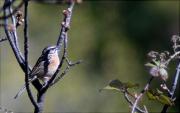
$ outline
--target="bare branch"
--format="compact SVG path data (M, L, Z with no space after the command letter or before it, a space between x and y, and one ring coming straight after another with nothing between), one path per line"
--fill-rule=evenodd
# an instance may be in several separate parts
M13 0L10 2L6 2L8 3L4 4L4 6L0 8L0 12L1 12L8 7L9 7L17 0Z
M165 83L164 83L159 86L169 94L167 95L171 95L171 91L170 90Z
M13 113L13 111L11 111L5 108L0 106L0 112L9 113Z
M25 66L24 62L21 57L20 54L17 53L17 49L14 43L10 33L8 30L8 19L4 19L4 29L8 40L11 46L13 51L20 66L24 71L26 69L24 68ZM4 15L6 15L7 10L4 10ZM6 5L7 0L5 2Z
M58 39L57 44L56 46L60 49L61 49L63 44L63 40L65 41L67 38L67 31L68 31L71 18L73 8L75 3L74 2L73 0L69 5L69 8L67 10L63 11L65 17L64 18L64 22L63 20L62 25L59 38ZM42 89L44 93L45 91L46 93L46 91L54 80L59 72L61 67L62 67L62 66L64 62L66 53L66 48L65 51L63 51L63 55L59 65L58 68L55 73L48 82L46 86ZM66 45L64 42L64 49Z
M6 17L4 20L4 26L3 24L5 32L5 33L8 40L15 56L20 66L25 73L25 61L22 55L18 46L16 46L16 44L19 45L17 42L15 45L14 38L15 37L12 37L17 35L12 35L12 34L8 29L8 20ZM42 85L40 84L39 80L36 80L32 82L32 83L36 89L41 89ZM5 9L4 12L4 16L8 15L7 14L7 9ZM8 2L8 0L5 0L4 4L5 6ZM29 69L30 70L31 70L30 66ZM16 32L15 30L14 32Z
M145 113L148 113L147 107L145 105L143 106L145 110Z
M63 47L64 49L62 57L59 65L58 68L54 74L45 86L43 86L41 90L38 92L37 103L39 108L37 109L35 109L35 113L41 113L43 110L45 98L45 95L48 88L49 88L56 77L60 70L60 69L62 66L66 57L67 52L66 47L67 49L67 32L69 28L70 21L73 7L74 7L74 1L72 1L69 5L69 6L68 10L66 10L68 13L63 12L65 17L64 18L61 29L60 33L57 43L56 47L57 46L60 51L62 48L63 43L64 43L64 47Z
M27 92L30 99L35 108L35 113L39 113L43 112L43 108L44 104L46 91L53 82L61 68L64 63L65 58L66 60L68 65L64 72L60 75L62 75L61 78L64 76L69 69L71 67L75 65L75 64L79 64L81 62L71 63L67 58L67 32L69 29L70 19L71 21L72 10L74 6L74 0L71 0L71 2L69 2L69 7L67 10L63 11L64 16L64 20L63 20L60 33L56 46L57 46L59 50L63 49L63 54L59 65L57 70L55 73L44 87L42 87L42 86L38 79L37 79L34 81L32 83L37 90L38 92L37 99L37 103L35 100L31 92L31 90L29 86L29 77L28 75L31 70L31 69L28 65L28 26L27 19L28 19L27 15L28 1L30 0L24 0L13 10L11 6L12 4L15 0L11 1L12 0L5 0L4 5L4 14L0 19L3 19L4 21L5 22L1 25L3 26L8 40L16 58L20 66L25 73L25 80ZM25 5L25 10L24 12L25 16L24 35L24 58L19 48L18 38L16 29L17 27L17 23L15 18L13 14L20 8L24 3ZM11 17L12 25L16 28L12 30L10 30L8 28L10 24L8 24L8 18ZM6 5L9 3L11 3L10 5ZM63 45L64 43L64 47Z
M177 66L174 80L171 91L169 97L171 97L172 100L178 83L180 72L180 59L178 65L179 66ZM164 105L163 109L162 109L161 113L166 113L169 106L168 105Z
M22 1L18 6L14 8L14 10L7 15L1 16L0 15L0 20L2 20L6 19L10 17L17 12L17 10L23 6L24 2ZM6 2L6 4L4 4L3 8L5 11L7 7L10 6L11 6L12 2ZM15 1L17 0L13 0L13 2Z
M63 73L61 73L61 75L56 78L51 84L50 86L54 85L56 83L61 79L65 76L63 75L67 75L65 74L69 71L70 67L72 67L76 65L76 64L80 64L82 61L81 60L74 63L70 63L72 62L68 60L70 59L67 58L67 44L68 40L67 42L68 37L66 32L64 42L64 50L63 57L65 58L67 65L67 66Z
M154 77L152 76L149 80L148 82L144 88L138 96L135 101L133 105L131 113L135 113L135 109L140 99L143 95L148 89Z
M172 86L171 95L171 99L173 97L176 89L179 77L180 73L180 60L176 69L177 71L176 72L174 81Z
M1 38L0 41L0 43L7 40L7 38Z
M28 61L28 45L29 47L28 43L29 45L28 34L28 0L24 0L25 4L24 9L25 20L24 29L24 49L25 63L25 82L27 91L29 98L30 99L32 104L33 104L35 108L38 108L38 106L32 94L31 90L29 86L29 76Z
M16 21L14 15L12 15L11 18L12 23L15 29L11 31L12 33L12 34L14 41L15 45L17 48L17 50L21 50L19 48L18 39L17 41L18 38L16 30L16 26L15 28L16 24ZM12 7L10 5L9 10L9 12L12 13L13 11ZM22 56L22 55L20 51L17 53L20 53L21 58ZM11 1L12 0L10 0L10 1Z
M171 60L173 60L176 56L180 55L180 51L179 51L177 52L176 52L172 55L171 55L167 61L165 63L167 66Z
M66 33L68 30L70 26L69 27L70 24L72 13L73 8L75 3L74 2L73 0L70 4L68 9L63 11L64 17L64 19L62 23L62 27L60 33L57 43L57 47L61 48L63 41L64 38L65 40L64 36L66 35Z
M133 100L131 100L128 93L126 92L124 92L124 96L127 102L132 106L133 106L133 102L134 104ZM143 110L137 106L136 105L135 110L137 110L138 112L145 113L147 112Z

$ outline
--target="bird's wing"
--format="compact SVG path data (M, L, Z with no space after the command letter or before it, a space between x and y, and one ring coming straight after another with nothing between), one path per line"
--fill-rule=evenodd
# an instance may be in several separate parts
M45 60L44 62L43 57L40 57L33 68L30 74L30 78L33 78L34 76L44 72L44 64Z

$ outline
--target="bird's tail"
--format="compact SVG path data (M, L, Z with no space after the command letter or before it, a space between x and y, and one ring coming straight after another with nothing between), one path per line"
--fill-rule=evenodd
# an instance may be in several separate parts
M26 84L24 84L22 88L21 86L21 88L15 96L14 99L16 99L24 92L26 88ZM38 77L35 76L34 78L29 80L28 83L32 82Z
M14 99L16 99L25 91L26 87L24 84L23 86L18 92L15 96Z

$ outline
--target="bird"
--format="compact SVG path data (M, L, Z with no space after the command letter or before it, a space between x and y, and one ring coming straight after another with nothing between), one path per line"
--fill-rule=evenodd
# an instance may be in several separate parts
M57 46L49 46L44 48L41 55L38 59L36 63L32 69L32 70L28 76L29 76L29 80L28 83L32 82L37 79L42 80L44 84L43 85L44 87L47 83L49 81L56 71L58 67L60 62L58 52L59 50ZM17 98L25 91L26 87L24 84L23 86L18 92L14 98L15 99Z

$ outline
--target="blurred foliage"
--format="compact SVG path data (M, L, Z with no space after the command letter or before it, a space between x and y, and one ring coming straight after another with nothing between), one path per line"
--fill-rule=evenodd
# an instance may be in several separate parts
M53 88L49 89L46 97L45 108L45 112L120 112L125 112L129 111L128 103L124 100L123 96L118 93L113 93L109 92L105 93L99 93L99 89L103 87L108 81L116 78L123 81L128 81L134 83L139 83L142 88L149 77L150 77L143 64L147 61L146 54L151 50L161 51L168 50L171 52L172 48L170 41L172 35L179 33L179 1L174 0L172 1L84 1L83 3L76 5L73 14L71 26L69 33L68 56L73 61L81 59L85 62L75 67ZM46 46L55 44L59 34L60 27L60 23L62 19L62 11L66 6L62 4L43 4L32 1L29 5L30 53L30 64L33 66L40 54L42 49ZM1 105L15 112L31 112L32 107L26 93L17 100L12 100L18 90L24 83L24 74L17 63L7 41L0 44L0 82L1 87L0 98ZM161 110L163 105L155 102L144 99L143 103L147 105L148 110L151 112L156 112ZM170 112L179 112L179 96L178 96L174 106L169 109ZM173 78L175 70L176 63L172 63L170 68L168 68L169 78ZM19 39L23 48L23 27L18 28ZM153 85L157 87L160 83L153 80ZM3 29L0 27L0 36L4 36ZM178 95L179 95L179 84L176 95ZM171 83L172 79L168 79L167 83ZM0 6L2 6L2 1L0 1Z

